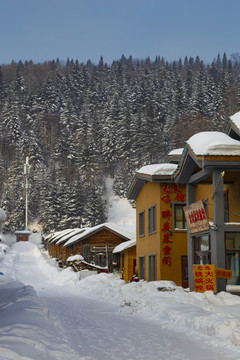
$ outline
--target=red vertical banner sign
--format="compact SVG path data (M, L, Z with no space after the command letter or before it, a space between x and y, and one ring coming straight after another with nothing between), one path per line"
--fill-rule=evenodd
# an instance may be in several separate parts
M185 202L185 196L176 184L164 184L161 191L161 199L164 205L164 210L161 211L162 226L161 229L161 260L163 265L172 266L172 259L171 252L173 243L172 238L172 213L171 202Z

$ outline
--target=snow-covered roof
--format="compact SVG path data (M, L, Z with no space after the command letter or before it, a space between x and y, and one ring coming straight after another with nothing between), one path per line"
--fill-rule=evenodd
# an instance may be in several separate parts
M74 229L64 229L66 230L58 231L49 235L45 237L45 240L49 240L49 242L53 242L58 239L62 236L66 234L67 233L71 232Z
M185 148L177 148L179 149L175 149L169 152L168 155L168 156L177 155L181 155L184 149Z
M209 132L201 132L194 135L187 141L187 143L196 155L217 155L222 156L233 155L240 156L240 142L231 138L231 137L224 133L215 131L211 131Z
M114 248L113 253L118 253L132 247L136 245L136 239L131 239L133 240L126 241L122 243L115 247L115 250Z
M235 125L237 127L240 129L240 112L235 113L234 115L230 116L230 120L232 120L232 121Z
M95 232L103 228L107 228L112 231L119 234L121 236L128 239L133 239L135 238L135 234L130 232L119 226L115 224L110 222L106 222L106 223L101 224L91 228L87 228L85 231L70 238L63 246L65 247L73 243L81 240L85 238Z
M59 236L57 241L56 244L57 245L64 242L65 241L66 241L73 237L82 233L87 229L89 228L75 228L77 229L73 229L69 232L68 232L64 235L59 238ZM56 239L55 237L54 242Z
M15 233L16 235L21 234L29 234L30 236L31 232L32 231L26 230L19 230L15 231Z
M158 176L164 175L162 176L172 175L175 170L176 170L177 166L176 164L164 163L160 163L162 164L156 164L148 165L144 166L137 171L137 173L141 174L150 175L160 175Z

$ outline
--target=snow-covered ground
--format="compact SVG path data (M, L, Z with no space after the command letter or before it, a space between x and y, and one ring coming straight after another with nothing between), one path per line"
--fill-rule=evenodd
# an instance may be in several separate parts
M15 243L13 238L7 238L7 243L12 245L0 259L0 271L5 274L0 276L0 360L11 360L73 360L132 359L209 360L240 360L240 297L225 292L215 295L211 292L201 293L188 292L170 282L143 282L126 284L112 274L102 274L89 276L79 281L79 274L74 272L70 268L63 270L58 268L54 259L50 259L47 253L41 247L39 238L32 235L29 242ZM163 286L168 291L161 291Z

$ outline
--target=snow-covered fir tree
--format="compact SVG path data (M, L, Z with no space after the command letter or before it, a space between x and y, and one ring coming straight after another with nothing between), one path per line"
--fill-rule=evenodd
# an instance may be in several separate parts
M170 63L160 56L153 61L148 58L144 60L122 57L110 65L105 63L102 56L96 66L90 61L84 64L69 58L64 66L58 59L35 65L32 61L1 65L0 72L0 205L7 213L6 230L13 230L24 226L23 164L26 156L29 156L31 168L30 178L31 186L29 193L29 221L39 221L45 230L57 230L65 227L92 226L106 220L106 210L104 200L105 177L111 176L114 180L114 190L120 196L125 196L133 174L142 165L162 161L167 153L175 147L182 147L187 139L196 132L206 130L223 130L228 116L240 110L240 57L235 54L230 59L224 54L215 58L211 64L206 64L199 58L186 57Z

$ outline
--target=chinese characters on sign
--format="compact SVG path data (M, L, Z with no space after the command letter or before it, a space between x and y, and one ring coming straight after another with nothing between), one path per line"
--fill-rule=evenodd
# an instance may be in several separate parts
M207 218L202 200L200 200L188 206L184 207L184 211L189 230L191 234L203 231L209 230L209 223Z
M161 241L162 245L161 249L162 255L162 264L169 266L173 265L172 264L171 249L172 251L172 232L170 224L171 216L172 216L170 204L173 202L185 202L185 196L176 184L171 185L166 183L161 190L161 199L167 208L161 212L162 223L161 234Z
M232 278L232 272L233 271L219 268L216 268L216 276L217 278L221 278L229 280Z
M194 290L196 292L200 292L211 291L216 292L216 282L215 265L193 265L193 270Z

